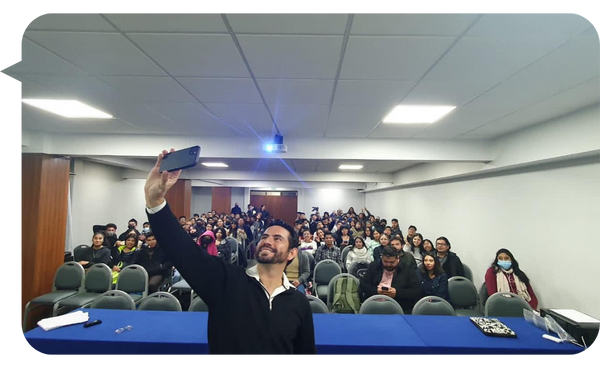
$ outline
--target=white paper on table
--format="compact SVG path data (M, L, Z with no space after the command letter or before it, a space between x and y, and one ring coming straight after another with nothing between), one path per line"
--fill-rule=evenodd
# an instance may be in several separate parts
M89 319L88 313L81 311L78 311L71 313L60 316L47 318L41 320L37 323L44 331L48 331L57 328L69 325L87 322Z
M600 321L588 315L582 313L578 311L570 309L549 309L552 311L573 321L577 323L600 323Z

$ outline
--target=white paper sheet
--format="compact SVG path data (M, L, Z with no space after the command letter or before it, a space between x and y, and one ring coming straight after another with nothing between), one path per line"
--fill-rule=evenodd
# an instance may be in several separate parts
M86 322L90 319L87 312L79 311L74 312L60 316L47 318L43 319L38 322L38 326L39 326L46 331L65 326L75 324Z
M577 323L600 323L600 321L588 315L582 313L578 311L570 309L550 309L550 310L571 320Z

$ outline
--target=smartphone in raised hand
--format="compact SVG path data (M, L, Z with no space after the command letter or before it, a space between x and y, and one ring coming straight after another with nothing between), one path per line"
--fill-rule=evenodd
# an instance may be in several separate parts
M198 145L172 152L167 153L163 158L160 167L159 171L162 172L166 170L170 172L173 171L180 170L196 166L198 162L201 149Z

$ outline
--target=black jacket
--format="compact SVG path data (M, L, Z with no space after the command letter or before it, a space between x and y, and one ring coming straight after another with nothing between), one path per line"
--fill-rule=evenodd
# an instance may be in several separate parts
M236 353L241 354L316 353L312 312L307 298L292 287L273 298L271 307L262 285L253 277L248 276L244 268L226 263L218 257L210 256L194 243L180 225L168 205L155 214L148 214L149 221L158 241L183 277L209 307L208 326L209 353L228 354Z
M464 268L462 263L459 257L454 253L449 250L446 256L448 258L442 266L445 272L448 276L448 278L455 276L465 276Z
M142 266L147 272L149 277L157 275L167 276L170 272L172 265L167 256L160 246L156 245L154 249L147 247L143 247L134 255L133 263Z
M410 313L414 305L421 297L421 286L417 274L413 268L409 268L400 261L392 280L392 287L396 289L396 295L394 299L400 304L405 313ZM377 294L377 287L380 283L383 275L383 267L381 262L374 261L369 264L367 271L360 282L361 300L364 301L369 297Z

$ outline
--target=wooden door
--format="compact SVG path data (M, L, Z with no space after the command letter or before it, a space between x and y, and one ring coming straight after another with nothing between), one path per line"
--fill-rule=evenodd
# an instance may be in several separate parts
M251 194L250 202L258 211L263 204L264 204L272 219L281 219L289 224L293 226L293 224L296 218L297 210L297 196L289 196L259 195Z
M223 213L227 214L231 214L231 195L232 191L231 187L212 187L212 210L215 210L217 214Z

